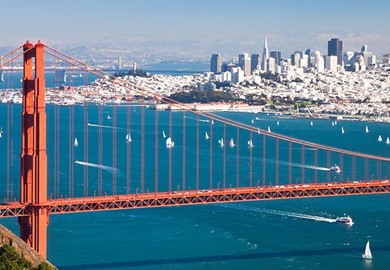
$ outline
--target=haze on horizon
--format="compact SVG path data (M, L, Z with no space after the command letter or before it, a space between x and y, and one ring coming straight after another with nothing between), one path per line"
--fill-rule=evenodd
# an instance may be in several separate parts
M334 0L322 1L301 0L293 1L289 0L271 1L247 0L240 1L226 0L162 0L158 1L148 0L82 0L53 1L45 0L30 2L18 0L6 0L2 5L0 47L12 47L22 44L28 39L34 42L39 39L52 46L62 48L72 48L87 47L92 50L96 48L114 56L120 56L124 53L148 55L155 57L169 57L173 54L180 58L208 59L212 53L221 53L226 60L242 52L257 53L262 52L264 36L268 37L269 50L282 50L282 57L288 57L294 50L311 48L326 54L327 41L334 36L343 40L344 51L348 50L357 51L364 44L381 59L383 54L390 52L390 32L388 28L390 21L388 14L390 1L384 0L365 1L361 0Z

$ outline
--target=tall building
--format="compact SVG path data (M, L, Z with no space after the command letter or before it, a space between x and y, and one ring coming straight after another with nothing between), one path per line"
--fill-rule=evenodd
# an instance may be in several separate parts
M260 59L260 54L252 54L251 57L251 72L253 73L254 70L260 69L261 62Z
M210 60L210 71L214 73L219 73L221 72L222 62L221 55L219 54L212 54L212 56Z
M328 56L337 56L337 65L338 65L342 66L343 50L342 41L338 38L333 38L329 41L328 42Z
M267 62L269 57L269 53L267 41L267 37L266 36L264 40L263 57L262 55L261 69L265 72L267 72Z
M239 54L239 65L244 73L245 76L247 76L251 75L251 59L248 54L249 53L241 53L243 54Z
M332 72L337 72L338 59L337 56L330 55L325 57L325 69L326 69Z
M281 52L279 51L271 51L270 53L270 57L274 58L276 63L276 65L280 65L282 59L281 56Z

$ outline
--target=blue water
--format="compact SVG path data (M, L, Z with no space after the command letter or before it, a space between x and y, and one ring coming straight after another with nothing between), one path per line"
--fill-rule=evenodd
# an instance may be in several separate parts
M48 259L61 269L287 269L387 269L390 256L390 224L389 195L365 195L344 197L269 201L130 210L60 215L51 215L48 230ZM295 137L356 151L390 157L390 146L376 141L379 134L384 138L390 135L390 124L338 121L338 126L332 126L329 120L318 120L310 127L310 120L285 118L277 119L273 116L243 113L220 113L225 116L250 124L252 118L258 117L255 126ZM17 198L19 162L20 104L12 107L15 123L7 129L7 105L0 104L0 120L4 133L0 141L1 152L6 153L8 136L13 138L14 149L11 175L14 180L14 194ZM117 193L126 193L126 149L124 141L126 130L126 107L118 107L116 123L117 169ZM133 106L131 110L131 132L133 141L131 145L131 191L140 188L140 151L141 129L140 123L142 108ZM172 151L172 187L182 189L182 112L172 113L172 137L175 141L175 147ZM145 191L154 189L154 143L149 142L155 138L154 128L155 112L145 109ZM67 196L69 137L68 123L69 107L60 107L61 131L59 139L61 143L60 173L61 177L60 196ZM187 170L185 187L193 189L195 184L195 144L196 118L186 113ZM163 129L169 135L169 112L158 112L159 128L159 190L168 190L168 170L167 151L160 135ZM210 131L210 122L200 122L200 187L207 189L209 185L209 141L203 140L204 131ZM216 140L222 136L223 125L216 122L213 126L213 187L222 184L223 151L217 147ZM240 131L240 139L235 142L240 145L240 186L249 184L247 163L249 151L245 145L250 133ZM53 193L53 138L54 106L48 105L48 125L49 189L49 193ZM75 107L75 135L81 145L75 149L75 159L84 160L83 149L83 129L84 107ZM253 151L253 184L262 177L262 137L252 134L255 147ZM275 185L275 142L267 138L267 179ZM112 129L103 128L103 165L112 166ZM226 149L228 173L225 186L236 185L235 150ZM88 127L89 150L88 161L97 163L97 128ZM75 165L75 196L83 196L83 166ZM350 214L355 224L351 227L329 221L345 213ZM90 196L97 188L97 169L88 167ZM337 180L349 181L352 177L348 157L344 158L343 172ZM112 173L103 170L103 188L109 195L112 189ZM372 263L362 260L361 255L368 239L374 256ZM102 125L112 125L107 115L115 116L111 106L102 107ZM88 122L96 124L99 116L97 106L90 106ZM0 159L0 178L5 179L7 170L5 166L8 154L3 154ZM2 223L17 233L18 227L15 219L0 219ZM287 168L280 163L279 184L287 183ZM284 150L289 146L279 141L279 161L289 160ZM369 163L370 176L378 178L378 171L375 163ZM293 162L300 163L301 150L297 145L298 150L293 150ZM305 181L314 179L314 170L305 169ZM389 171L388 164L382 164L381 177L387 178ZM363 172L361 161L357 160L357 176L362 178ZM305 159L308 163L312 160L314 151L306 150ZM227 137L236 138L236 129L227 128ZM318 166L325 166L326 161L319 150ZM327 173L318 171L318 181L326 181ZM331 154L332 163L339 163L340 156ZM293 168L294 179L300 175L301 168ZM370 133L365 133L366 124L370 129ZM2 188L1 198L7 196ZM346 132L341 134L341 125Z

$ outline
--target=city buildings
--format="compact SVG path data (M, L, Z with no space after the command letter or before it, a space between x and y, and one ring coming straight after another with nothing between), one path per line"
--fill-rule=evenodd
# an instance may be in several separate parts
M222 66L222 59L220 54L213 54L210 61L210 71L214 73L219 73L223 70L221 70Z
M338 38L333 38L329 41L328 42L328 56L337 56L337 65L342 66L343 54L343 45L342 41Z

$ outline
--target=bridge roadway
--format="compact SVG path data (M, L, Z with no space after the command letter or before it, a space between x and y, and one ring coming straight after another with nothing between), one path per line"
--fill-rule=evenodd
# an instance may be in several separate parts
M353 182L335 182L311 184L270 186L265 186L238 188L224 188L205 190L194 190L167 192L133 194L72 198L50 199L46 204L40 205L28 205L18 202L14 202L0 205L0 217L8 217L27 216L33 214L36 208L46 208L50 214L72 213L111 210L173 206L203 204L264 200L319 197L372 194L390 193L390 181L386 179L382 180Z

